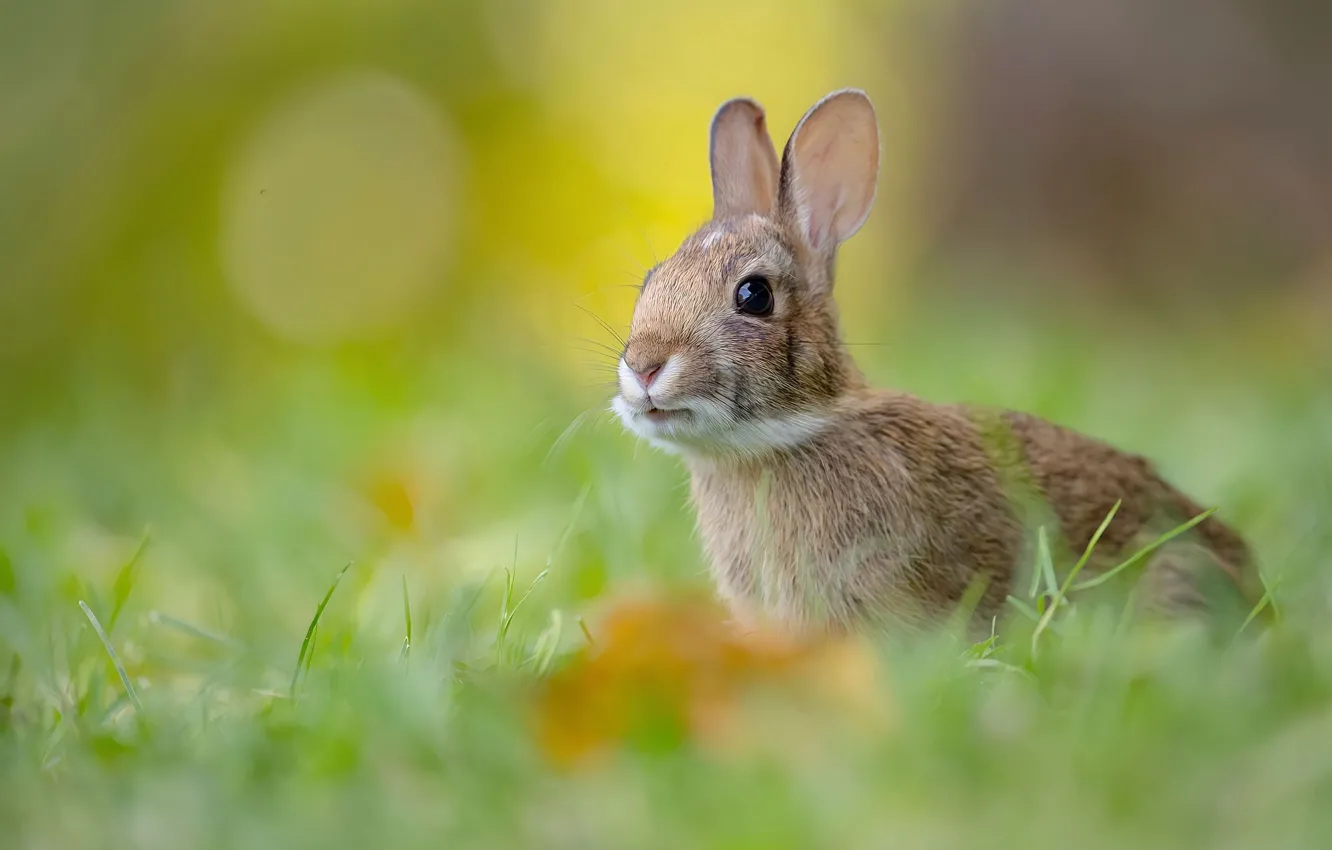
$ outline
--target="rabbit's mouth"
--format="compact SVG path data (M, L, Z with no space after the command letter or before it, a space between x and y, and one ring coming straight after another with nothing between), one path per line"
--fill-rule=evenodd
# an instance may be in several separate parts
M696 409L695 404L666 407L660 407L646 399L637 403L628 400L622 395L616 395L610 408L619 418L627 430L663 449L674 452L678 447L674 444L683 441L692 443L698 440L706 440L709 433L715 429L710 411Z
M666 409L654 407L649 407L642 413L652 422L659 424L663 424L667 422L679 421L689 417L693 411L684 408Z
M617 394L610 407L627 430L661 449L671 453L756 456L769 451L789 449L814 439L831 424L832 419L822 412L791 413L776 417L737 420L729 409L710 399L690 398L686 406L663 408L645 400L636 404Z

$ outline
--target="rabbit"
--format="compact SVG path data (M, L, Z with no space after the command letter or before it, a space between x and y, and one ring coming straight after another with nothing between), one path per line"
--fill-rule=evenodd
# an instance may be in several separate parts
M611 409L630 433L684 459L701 542L719 595L739 623L770 620L799 629L835 630L877 624L923 630L968 603L973 620L991 626L1032 555L1032 525L1045 519L1076 557L1118 500L1121 506L1099 540L1087 576L1204 510L1161 478L1149 461L1030 414L932 403L903 392L871 388L841 342L833 290L837 248L863 225L873 205L880 153L876 112L863 90L832 92L813 106L793 130L779 162L759 103L740 97L722 104L710 126L713 217L645 275L635 304ZM1144 610L1175 614L1208 611L1205 588L1217 582L1252 599L1254 576L1250 549L1236 532L1212 517L1153 552L1137 589Z

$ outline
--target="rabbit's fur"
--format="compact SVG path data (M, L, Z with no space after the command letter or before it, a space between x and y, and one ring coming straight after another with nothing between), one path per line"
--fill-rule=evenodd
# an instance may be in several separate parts
M719 592L740 618L769 616L794 626L845 626L867 621L918 628L948 615L974 586L980 591L975 614L984 621L999 613L1017 572L1031 564L1031 528L1042 521L1060 531L1069 551L1081 552L1117 500L1123 504L1101 539L1091 571L1202 512L1200 507L1160 478L1148 461L1031 415L933 404L904 393L870 389L842 344L832 294L836 247L860 227L872 207L879 155L877 120L864 92L845 89L816 103L793 132L779 165L760 106L745 98L724 103L712 125L713 218L646 276L619 367L620 391L612 406L630 431L685 459L703 543ZM1191 536L1159 549L1147 568L1147 605L1169 611L1202 607L1203 578L1221 576L1249 594L1253 563L1242 539L1210 517ZM771 315L749 315L738 309L738 285L758 279L772 291Z

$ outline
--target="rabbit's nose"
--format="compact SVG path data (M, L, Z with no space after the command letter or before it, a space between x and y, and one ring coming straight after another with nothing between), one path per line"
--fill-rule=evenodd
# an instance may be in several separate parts
M621 362L621 374L624 380L629 380L628 371L636 379L643 392L647 392L665 369L670 359L670 352L667 346L652 340L633 340L627 347Z
M634 374L645 391L650 389L651 385L664 366L664 362L659 362L647 368L640 370L634 368Z

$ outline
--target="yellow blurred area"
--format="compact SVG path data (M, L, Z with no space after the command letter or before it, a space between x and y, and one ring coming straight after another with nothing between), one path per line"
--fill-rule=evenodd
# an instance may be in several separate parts
M777 128L789 128L811 103L832 88L847 84L840 71L842 7L814 0L789 0L776 4L752 0L730 3L613 4L594 0L556 0L545 6L540 43L542 63L549 71L541 83L542 100L553 121L575 133L586 127L595 159L612 181L669 203L672 225L687 226L708 210L705 154L708 122L716 105L740 93L762 98Z
M793 718L766 717L752 705L743 713L747 691L784 689L802 696L807 705L833 711L838 722L824 725L844 734L849 729L883 728L893 721L892 707L877 684L881 675L871 647L860 638L848 636L793 639L790 634L759 628L739 634L714 605L691 598L619 598L587 634L588 644L578 651L569 664L541 686L536 698L534 722L546 756L564 767L580 766L621 741L642 733L635 725L663 724L682 737L698 737L707 747L736 756L763 755L785 761L815 761L829 750L827 740L792 741L781 738L779 721Z
M294 94L261 124L238 157L224 193L222 242L228 275L240 301L273 331L292 340L321 342L382 329L401 321L446 268L459 193L449 132L425 98L396 78L364 73L322 81L319 88Z
M706 129L718 103L744 93L763 102L779 147L803 111L831 88L865 87L879 111L884 151L877 206L866 230L843 250L840 296L851 340L882 334L885 321L903 318L905 282L930 292L945 278L987 297L1034 289L1073 302L1101 289L1131 300L1179 292L1188 310L1237 289L1298 316L1326 306L1332 176L1316 154L1329 139L1310 106L1324 88L1318 56L1286 33L1297 17L1252 22L1224 2L1174 42L1151 25L1151 3L1088 0L1055 9L1058 27L1023 6L805 0L652 3L546 0L237 3L68 0L8 6L0 35L0 258L1 366L28 375L16 393L39 394L79 364L158 376L183 358L228 360L271 343L326 346L362 340L454 345L462 331L502 345L538 345L551 365L585 378L581 336L616 345L584 309L623 327L641 274L710 213ZM1114 45L1130 36L1143 46L1138 63Z
M764 102L779 146L804 109L831 88L856 84L871 89L891 130L902 107L881 80L893 76L855 4L802 0L647 4L578 0L429 3L412 0L370 3L128 3L112 11L88 0L24 8L3 38L14 47L0 62L0 174L9 190L0 202L0 246L8 260L0 307L10 321L0 358L38 368L80 361L84 345L151 372L186 350L228 348L244 337L321 345L368 339L431 337L431 326L490 325L493 339L539 341L576 375L585 375L577 337L611 341L580 307L620 325L627 321L637 280L710 212L706 134L712 112L725 98L748 93ZM883 279L886 227L847 250L848 278ZM887 286L850 286L848 298L873 303Z

